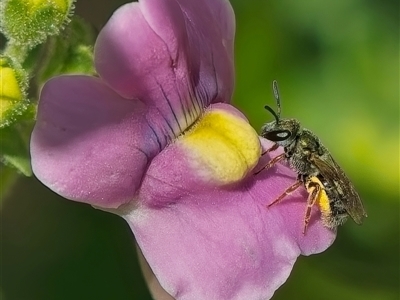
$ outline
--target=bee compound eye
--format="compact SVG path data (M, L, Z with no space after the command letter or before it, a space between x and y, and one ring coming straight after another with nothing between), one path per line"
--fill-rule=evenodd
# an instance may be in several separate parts
M288 130L278 130L270 132L266 135L266 138L272 141L284 141L288 139L291 135L291 132Z

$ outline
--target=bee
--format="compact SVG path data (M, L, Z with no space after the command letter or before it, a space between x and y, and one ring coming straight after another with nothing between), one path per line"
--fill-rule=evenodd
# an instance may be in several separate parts
M264 108L272 114L275 120L263 125L261 129L261 136L275 143L272 147L266 150L263 155L276 150L280 145L284 149L283 153L272 158L267 165L256 173L257 174L266 169L270 168L279 162L286 161L289 165L297 174L297 180L290 186L276 199L267 206L270 207L280 202L281 200L301 186L304 186L309 195L308 196L304 220L303 234L305 234L311 215L311 210L314 205L318 205L321 213L321 217L323 225L331 229L335 229L346 221L349 215L356 224L362 224L363 218L367 216L361 200L353 185L344 172L332 157L330 153L317 136L309 130L301 127L300 122L296 119L281 119L281 103L279 94L277 81L273 81L273 91L277 106L277 113L267 104Z

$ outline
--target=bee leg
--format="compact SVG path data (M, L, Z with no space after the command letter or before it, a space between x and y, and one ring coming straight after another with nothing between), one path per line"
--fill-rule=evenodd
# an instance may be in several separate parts
M275 151L279 146L276 142L272 147L264 151L261 155L262 156L263 156L269 152Z
M297 180L294 184L287 188L280 196L267 206L268 208L272 206L273 205L277 204L279 202L288 195L290 194L298 188L302 183L301 181Z
M305 214L304 221L303 235L304 235L308 226L311 216L311 210L312 208L315 204L320 195L321 191L321 186L317 183L313 182L309 182L308 187L309 194L307 202L307 206Z
M285 153L283 153L279 155L270 160L267 165L266 164L263 168L253 174L255 175L259 174L259 173L265 169L266 169L266 170L270 168L274 165L281 160L285 158Z

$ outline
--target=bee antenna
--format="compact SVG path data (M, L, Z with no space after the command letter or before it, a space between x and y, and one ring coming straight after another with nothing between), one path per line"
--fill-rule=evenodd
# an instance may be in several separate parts
M273 93L276 101L277 107L277 119L279 119L280 118L281 110L280 96L279 93L278 84L276 80L274 80L272 84L273 89ZM269 108L268 110L270 111ZM275 117L275 112L274 115Z
M270 106L266 105L264 108L272 114L276 120L276 123L279 123L279 117L276 113Z

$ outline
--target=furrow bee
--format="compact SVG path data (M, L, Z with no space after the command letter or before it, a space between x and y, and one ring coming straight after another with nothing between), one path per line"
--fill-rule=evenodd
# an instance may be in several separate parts
M277 106L277 113L267 104L264 108L272 114L275 120L263 125L261 131L261 136L275 143L271 148L266 150L263 154L275 151L279 146L283 147L284 152L271 159L266 166L257 172L257 174L266 169L270 168L279 162L286 161L289 165L298 175L296 181L290 186L276 199L267 206L270 207L280 202L281 200L301 186L305 188L309 194L305 214L304 221L303 234L305 234L310 219L312 207L316 204L320 208L322 222L325 226L331 229L335 229L346 221L348 216L352 218L356 224L361 224L363 220L367 215L362 202L352 183L341 168L335 161L328 150L321 142L317 136L309 130L301 127L300 122L295 119L281 119L281 102L277 82L273 80L273 91Z

